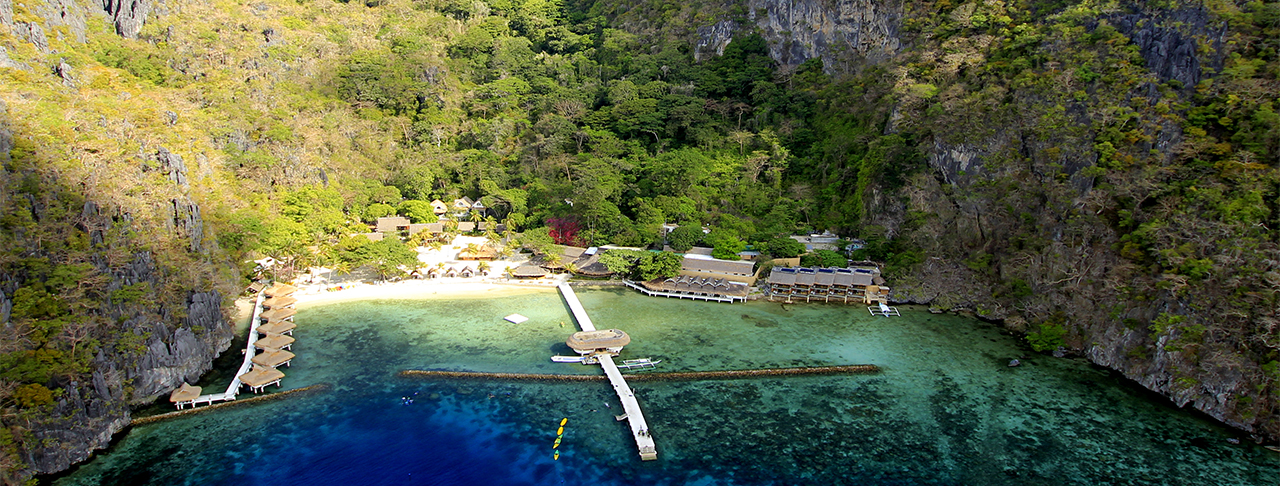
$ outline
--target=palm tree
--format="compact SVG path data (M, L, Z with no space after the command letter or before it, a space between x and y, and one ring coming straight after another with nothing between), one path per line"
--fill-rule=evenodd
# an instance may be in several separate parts
M487 274L490 267L489 263L485 261L480 261L477 266L478 271L483 274Z

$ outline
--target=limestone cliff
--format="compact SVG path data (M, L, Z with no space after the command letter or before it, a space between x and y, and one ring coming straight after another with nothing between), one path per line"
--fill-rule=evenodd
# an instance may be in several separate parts
M1264 235L1241 264L1269 277L1222 273L1189 278L1168 270L1152 273L1153 262L1163 257L1133 251L1134 225L1124 219L1144 208L1128 208L1134 198L1159 198L1149 181L1160 169L1121 175L1102 135L1112 132L1117 105L1133 104L1127 129L1132 153L1164 168L1187 163L1188 138L1183 125L1164 113L1169 104L1189 104L1217 80L1228 57L1230 24L1197 3L1154 8L1136 4L1093 10L1083 7L1035 13L1044 23L1077 14L1072 35L1048 39L985 26L1010 20L998 3L952 2L946 8L926 2L751 0L714 6L720 12L740 12L694 28L695 57L703 60L720 53L735 36L757 31L767 40L773 60L786 67L817 57L829 73L857 74L874 65L889 74L862 82L892 85L876 95L897 105L885 118L884 133L913 137L926 168L900 187L870 180L862 194L866 227L882 228L884 236L904 239L928 257L897 283L895 298L945 309L966 309L1038 336L1043 329L1063 330L1064 352L1078 353L1164 395L1180 406L1191 406L1260 437L1280 438L1276 378L1263 368L1275 353L1277 311L1266 297L1280 291L1277 246ZM997 54L992 47L1003 32L1005 42L1030 42L1043 65L1026 70L1055 88L1048 91L1021 88L1007 80L976 78L969 73ZM1140 65L1123 83L1118 76L1095 76L1091 66L1056 60L1067 40L1110 37L1120 49L1103 53L1102 62ZM1211 219L1182 223L1206 231L1229 231ZM1190 231L1167 237L1170 246L1186 245L1198 237ZM1260 289L1256 298L1241 299L1219 289ZM1213 256L1218 248L1199 247L1200 258L1228 260L1236 256ZM642 25L623 13L623 25Z

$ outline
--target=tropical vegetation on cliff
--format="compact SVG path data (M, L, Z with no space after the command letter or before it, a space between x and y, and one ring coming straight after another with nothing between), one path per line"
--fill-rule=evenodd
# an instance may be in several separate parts
M1226 422L1269 437L1280 435L1277 395L1280 391L1280 113L1280 7L1275 2L891 1L868 12L894 28L863 45L837 44L803 60L779 33L757 27L775 12L736 1L644 2L525 0L213 1L103 15L96 2L0 2L0 318L0 465L8 482L84 459L59 450L57 423L84 423L88 400L146 403L181 377L142 374L163 347L183 335L214 348L230 337L225 328L189 316L204 292L238 293L257 258L268 256L294 264L361 265L404 248L354 237L378 217L396 214L427 222L431 199L478 198L511 230L561 243L688 247L700 242L724 252L750 244L777 256L797 256L786 234L830 230L867 243L852 255L811 255L819 262L857 258L884 261L900 298L944 308L967 308L1026 332L1037 350L1070 349ZM665 258L618 253L607 264L642 277L670 267ZM722 52L705 53L703 26L733 26ZM664 240L662 223L683 227ZM107 415L128 417L121 404Z

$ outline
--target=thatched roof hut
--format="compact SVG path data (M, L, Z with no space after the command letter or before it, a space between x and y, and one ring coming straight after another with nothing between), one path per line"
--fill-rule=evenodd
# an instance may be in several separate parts
M603 350L617 352L624 346L630 343L630 337L623 331L616 329L606 329L608 330L583 331L574 333L567 339L566 344L580 354L586 354Z
M292 317L296 314L297 310L293 308L281 308L277 309L273 309L265 311L260 314L260 318L270 321L277 321L287 319Z
M296 328L296 324L290 321L272 321L268 323L258 326L257 331L264 334L283 334L291 332L292 330Z
M201 394L202 388L198 386L193 386L184 382L180 387L176 389L171 393L170 400L173 403L177 403L188 402L196 399Z
M298 299L291 296L280 296L268 299L263 302L263 306L270 309L281 309L290 307L297 303Z
M396 216L394 217L381 217L376 220L376 227L375 231L380 233L393 232L403 229L407 229L410 224L410 220L405 217Z
M277 382L285 376L283 372L273 368L262 366L255 366L253 370L239 376L241 382L255 389L260 389L267 385Z
M523 265L511 270L512 276L516 278L538 278L546 276L549 273L541 267L529 265Z
M254 346L259 349L275 351L290 345L295 342L294 338L290 336L278 334L268 333L262 338L255 341Z
M265 293L268 298L284 296L287 296L297 292L297 288L291 285L277 282L271 287L265 290Z
M283 364L288 364L296 355L288 351L282 350L274 350L255 355L252 362L256 365L273 368L277 367Z

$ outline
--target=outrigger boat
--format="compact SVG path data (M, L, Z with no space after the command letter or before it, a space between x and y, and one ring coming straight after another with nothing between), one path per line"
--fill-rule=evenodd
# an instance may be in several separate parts
M642 358L640 359L624 360L621 364L617 365L618 368L625 369L632 369L636 368L647 369L655 368L657 364L663 360L652 360L648 358Z

